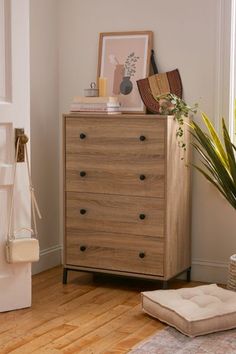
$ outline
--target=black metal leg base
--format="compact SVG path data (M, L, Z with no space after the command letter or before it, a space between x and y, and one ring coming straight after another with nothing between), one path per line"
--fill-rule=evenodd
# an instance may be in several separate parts
M168 289L168 281L163 281L162 288L164 290Z
M190 266L187 270L187 282L190 282L191 280L191 268Z
M68 269L67 268L63 268L63 284L67 284L67 279Z
M72 269L64 267L63 270L63 278L62 280L63 284L67 284L67 279L68 271L71 270L77 271L77 269ZM186 270L187 276L187 282L190 282L191 280L191 267L190 267ZM168 280L163 280L162 283L162 289L168 289ZM95 281L96 279L96 273L93 273L94 279ZM79 269L78 271L80 271Z

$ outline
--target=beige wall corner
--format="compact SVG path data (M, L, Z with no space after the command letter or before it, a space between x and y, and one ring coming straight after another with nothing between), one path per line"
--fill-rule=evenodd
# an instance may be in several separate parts
M59 248L59 174L59 126L58 111L59 103L58 99L59 85L58 58L58 8L56 0L30 0L30 30L31 92L31 149L32 177L39 205L42 215L42 220L39 220L38 225L39 237L41 253L41 258L39 264L34 266L34 272L44 270L61 263Z

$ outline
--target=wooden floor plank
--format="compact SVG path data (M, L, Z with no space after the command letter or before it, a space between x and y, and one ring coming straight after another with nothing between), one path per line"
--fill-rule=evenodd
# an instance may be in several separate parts
M165 328L166 326L158 321L152 322L154 321L149 321L149 322L140 327L135 331L126 337L123 337L123 339L112 346L109 350L104 352L104 354L108 354L108 353L112 354L119 353L125 353L127 352L134 347L134 346L155 333L155 332Z
M23 343L19 346L21 347L15 348L16 349L10 351L10 353L15 354L28 354L39 348L40 348L46 344L51 342L56 338L60 337L74 329L74 327L66 324L64 324L59 326L52 329L52 330L45 333L39 337L33 339L29 342ZM4 350L2 353L5 354Z
M130 322L140 308L140 305L136 305L134 308L126 307L122 309L121 305L111 311L101 316L81 327L79 333L78 331L79 339L62 348L65 354L72 354L84 351L87 352L89 349L91 353L98 349L98 353L102 352L102 350L107 349L107 344L110 348L111 343L110 342L111 339L117 332L122 333L123 337L125 334L122 330L125 325ZM119 341L121 338L119 333L119 338Z

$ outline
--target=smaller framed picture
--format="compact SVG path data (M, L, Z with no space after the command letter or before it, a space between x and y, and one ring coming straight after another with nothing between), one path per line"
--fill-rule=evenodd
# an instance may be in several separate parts
M98 82L105 82L107 96L118 96L121 104L121 111L125 113L145 113L145 107L139 93L136 81L146 77L149 75L150 65L150 59L153 40L153 31L136 31L134 32L122 32L100 33L99 43L98 66Z

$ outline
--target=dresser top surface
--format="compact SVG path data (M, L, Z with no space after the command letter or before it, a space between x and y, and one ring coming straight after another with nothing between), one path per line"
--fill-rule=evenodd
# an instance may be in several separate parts
M72 112L68 112L70 113L64 113L63 116L65 118L84 118L88 119L92 118L119 119L119 118L126 119L132 119L130 118L137 119L143 119L143 118L147 119L152 118L156 118L164 120L169 119L173 119L173 116L160 115L156 114L134 114L136 113L131 114L121 113L121 114L101 113L88 112L84 113Z

